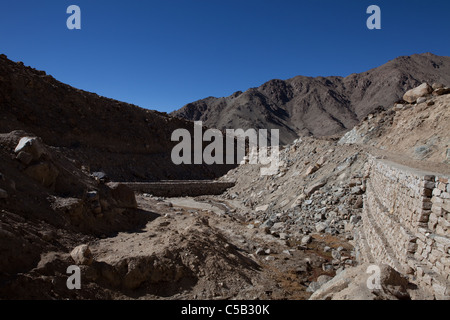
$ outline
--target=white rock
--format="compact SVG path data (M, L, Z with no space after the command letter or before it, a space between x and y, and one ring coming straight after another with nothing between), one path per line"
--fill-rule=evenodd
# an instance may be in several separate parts
M34 160L38 160L45 153L45 149L39 139L35 137L22 137L15 149L15 153L26 152L32 155L33 159Z
M73 249L70 255L77 265L91 265L93 261L93 257L89 247L88 245L81 245Z
M308 235L306 236L304 236L301 240L301 245L304 246L310 243L311 243L312 239L312 237Z
M256 212L261 212L266 211L269 207L269 205L262 205L264 206L260 206L255 209Z
M315 225L315 227L316 231L320 233L321 232L325 231L325 230L328 226L328 224L324 222L320 222Z

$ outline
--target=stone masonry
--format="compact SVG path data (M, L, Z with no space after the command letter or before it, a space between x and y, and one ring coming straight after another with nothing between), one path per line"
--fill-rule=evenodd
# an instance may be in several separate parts
M449 178L439 174L421 171L384 160L369 157L367 168L367 186L362 217L362 226L355 231L355 240L359 262L385 263L402 273L410 276L412 282L429 291L438 299L450 299L450 189Z
M181 197L190 196L192 197L204 195L219 195L235 185L235 182L227 182L204 180L184 180L182 181L165 181L141 183L123 183L135 191L151 194L155 196L166 197Z

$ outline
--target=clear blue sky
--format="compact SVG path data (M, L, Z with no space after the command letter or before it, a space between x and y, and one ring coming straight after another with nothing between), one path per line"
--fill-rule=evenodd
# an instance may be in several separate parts
M392 1L366 0L292 0L144 0L113 1L99 0L41 0L2 0L0 15L0 51L11 59L47 72L59 80L78 88L147 108L170 112L190 102L209 96L227 96L236 91L258 86L272 78L285 79L300 75L313 76L346 75L371 69L401 55L429 52L450 56L450 0L435 1L411 0ZM367 7L373 4L380 5L382 12L382 30L371 30L366 29ZM82 30L68 30L66 9L73 3L81 8Z

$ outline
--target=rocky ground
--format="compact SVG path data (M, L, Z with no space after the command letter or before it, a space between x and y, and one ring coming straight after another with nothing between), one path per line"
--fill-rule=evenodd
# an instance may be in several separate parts
M4 281L0 291L2 298L89 299L307 299L312 293L308 288L317 277L324 275L329 279L335 274L333 270L323 270L322 264L332 260L331 248L344 255L349 253L350 247L334 236L313 237L304 243L282 240L260 229L236 219L224 211L220 213L201 208L204 203L191 200L194 208L174 206L170 201L146 195L138 195L139 209L145 212L149 221L139 229L120 232L112 236L78 238L78 244L89 245L90 255L84 254L81 258L74 252L55 250L42 254L36 266L27 272L17 274L14 278ZM66 268L76 262L82 266L82 290L69 291L66 286Z

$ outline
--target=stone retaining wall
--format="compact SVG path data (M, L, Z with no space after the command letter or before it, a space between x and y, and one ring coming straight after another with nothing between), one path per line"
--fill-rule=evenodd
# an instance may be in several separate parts
M412 281L432 292L438 299L450 299L450 187L448 177L414 169L383 160L369 157L367 186L362 217L362 227L355 232L355 240L358 252L358 259L362 262L385 263L402 273L410 275Z
M142 183L123 183L135 191L151 194L155 196L168 197L179 197L190 196L192 197L204 195L219 195L235 185L235 182L224 182L205 180L186 181L165 181Z

